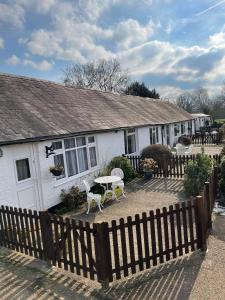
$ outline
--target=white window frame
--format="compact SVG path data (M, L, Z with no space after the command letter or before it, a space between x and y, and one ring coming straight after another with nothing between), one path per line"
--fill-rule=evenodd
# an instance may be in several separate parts
M65 176L63 177L56 178L57 181L70 180L84 175L89 173L91 171L95 171L98 167L98 154L97 149L96 136L94 135L90 135L86 136L82 135L80 136L70 137L60 140L54 140L53 143L56 142L60 142L62 143L62 147L63 148L54 150L53 160L54 160L54 156L61 154L63 155L64 167L65 172ZM68 176L68 171L66 157L66 151L76 150L77 159L78 173L71 176ZM77 150L82 148L86 148L87 150L87 155L88 169L84 171L80 172L79 171L79 162L77 152ZM78 146L76 144L76 139L75 142L75 147L66 149L65 146L64 141L68 139L74 139L78 138L85 138L86 145ZM96 166L92 167L91 166L90 155L89 148L92 148L90 147L95 147L96 155ZM88 138L90 137L94 137L94 142L90 143L88 143Z
M126 130L125 131L125 154L130 155L137 153L137 133L136 128L131 128ZM128 152L128 137L131 136L134 135L135 137L135 152L129 153Z
M155 127L151 127L150 126L149 131L150 145L157 144L159 143L159 126L153 126ZM154 141L155 138L155 143Z

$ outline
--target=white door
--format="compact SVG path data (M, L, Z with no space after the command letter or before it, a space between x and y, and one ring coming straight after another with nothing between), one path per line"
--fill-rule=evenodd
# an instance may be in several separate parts
M32 145L26 144L28 145L19 145L12 150L13 165L15 178L15 191L14 195L16 194L17 201L18 207L35 210L39 210L37 188L35 184L35 167L33 153L32 149Z

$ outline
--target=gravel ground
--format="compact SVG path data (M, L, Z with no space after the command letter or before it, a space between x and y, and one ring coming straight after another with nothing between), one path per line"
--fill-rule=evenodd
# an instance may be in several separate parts
M204 146L205 153L209 155L213 155L220 154L221 151L223 146L214 145L210 145L208 146ZM195 145L193 145L193 154L201 153L201 146Z
M120 197L119 201L113 200L109 200L105 205L104 203L103 213L100 213L97 208L92 208L89 214L90 215L86 215L86 206L85 206L79 210L72 211L64 215L65 218L67 216L85 221L94 222L100 222L104 221L117 220L121 218L125 218L130 215L131 216L159 208L166 207L177 202L187 200L184 194L183 189L183 181L181 180L169 178L154 178L147 181L141 178L137 178L133 180L133 181L126 185L125 192L126 190L126 198Z

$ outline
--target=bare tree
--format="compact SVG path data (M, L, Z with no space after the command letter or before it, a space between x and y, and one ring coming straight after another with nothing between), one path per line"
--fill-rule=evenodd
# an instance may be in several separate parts
M209 97L207 90L204 88L200 87L192 92L187 92L180 95L178 97L176 101L177 105L182 108L189 112L201 112L206 114L210 114L211 112L212 106L212 102Z
M66 85L70 85L78 87L101 90L103 91L120 92L124 90L126 86L128 81L128 77L127 72L123 71L120 64L118 60L114 59L108 60L102 59L96 62L89 62L85 64L73 64L68 66L63 70L64 76L63 80Z
M187 92L184 93L178 96L176 102L177 106L178 106L189 112L192 112L193 110L193 98L191 94Z
M198 111L206 114L210 114L211 110L211 101L210 101L208 93L206 89L201 87L200 87L194 91L192 95L193 97L194 107L195 111Z

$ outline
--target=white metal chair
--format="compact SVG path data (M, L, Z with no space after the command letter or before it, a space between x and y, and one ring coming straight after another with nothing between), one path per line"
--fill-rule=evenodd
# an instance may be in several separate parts
M190 145L188 148L187 150L186 148L185 155L192 155L193 147L193 145Z
M184 147L186 146L181 145L183 144L178 143L175 148L176 148L176 154L179 155L185 155L186 148Z
M115 190L118 186L122 191L122 194L125 198L126 196L125 197L124 186L124 180L123 182L124 175L123 170L119 168L114 168L111 172L111 176L117 176L121 178L121 180L117 182L113 183L112 184L112 188L115 194Z
M91 188L90 187L89 183L85 180L83 180L83 184L84 184L87 195L88 210L87 210L86 214L89 214L90 208L90 206L93 200L97 203L98 207L100 212L102 212L102 209L103 205L101 203L101 195L99 194L95 194L91 192L90 191Z

